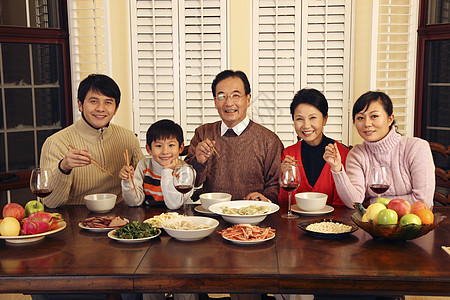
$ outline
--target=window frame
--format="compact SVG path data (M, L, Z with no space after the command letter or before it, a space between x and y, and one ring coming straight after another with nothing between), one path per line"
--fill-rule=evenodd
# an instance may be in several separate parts
M61 45L62 51L62 56L64 88L64 94L65 118L66 122L61 124L63 128L68 126L73 123L71 84L69 40L68 26L67 5L66 1L59 1L59 8L60 28L56 29L44 28L16 27L10 26L0 26L0 42L15 43L37 44L37 43L57 45ZM10 182L0 182L0 191L4 191L22 188L29 186L29 178L31 174L31 170L3 173L0 172L0 178L17 175L18 179Z
M424 125L424 118L427 113L424 108L424 90L425 92L424 81L427 76L425 73L425 61L426 43L429 41L433 41L450 39L450 24L434 24L428 25L427 21L429 2L428 0L420 1L419 14L418 40L417 61L416 84L415 107L415 111L414 118L415 122L414 131L414 136L421 138L424 134L425 130Z

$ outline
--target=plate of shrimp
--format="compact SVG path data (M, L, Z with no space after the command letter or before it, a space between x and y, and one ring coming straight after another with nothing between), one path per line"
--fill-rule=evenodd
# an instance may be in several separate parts
M233 226L218 232L224 239L233 243L247 245L257 244L265 242L270 240L274 238L276 230L270 227L264 228L255 225L247 224L237 224Z

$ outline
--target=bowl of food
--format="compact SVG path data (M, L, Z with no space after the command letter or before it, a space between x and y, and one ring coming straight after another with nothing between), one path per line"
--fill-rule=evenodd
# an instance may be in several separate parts
M98 213L104 213L109 211L115 207L117 195L113 194L104 193L100 193L98 194L94 194L88 195L84 197L86 206L89 210Z
M209 207L214 204L229 201L231 201L231 195L227 193L215 192L211 192L213 193L206 193L202 194L199 196L201 203L202 207L206 210L209 211Z
M324 208L326 204L328 195L323 193L313 192L303 192L295 194L295 198L297 205L301 210L308 211L318 211Z
M162 224L162 228L172 237L178 240L185 241L195 241L200 240L210 235L216 228L220 223L215 219L207 217L195 216L184 216L177 218L169 219L165 220Z
M372 221L364 222L362 221L362 217L365 209L360 205L354 205L356 210L351 217L352 221L359 227L371 235L374 239L381 238L391 240L395 240L402 241L411 240L422 236L426 234L431 231L438 226L445 220L446 216L439 213L434 213L434 222L430 224L423 224L421 225L411 224L403 226L399 224L387 225L376 224Z
M217 203L210 206L209 209L212 212L222 216L223 219L228 222L234 224L239 224L243 223L252 225L257 224L263 221L268 215L276 212L279 210L279 206L276 204L268 202L245 200L240 200L238 201L233 201L225 203Z

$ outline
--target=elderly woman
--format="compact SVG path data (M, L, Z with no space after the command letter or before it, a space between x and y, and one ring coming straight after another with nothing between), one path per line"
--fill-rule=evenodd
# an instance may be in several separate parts
M293 163L295 160L300 166L301 181L299 187L293 194L301 192L320 192L328 195L327 205L343 205L336 190L335 184L330 170L330 166L323 159L325 148L329 143L334 144L341 154L341 158L344 163L348 152L347 148L338 142L325 136L323 130L328 118L328 104L324 95L319 90L306 88L297 92L292 101L290 108L291 113L297 135L300 140L295 144L286 148L282 154L282 159L283 163ZM278 200L280 205L288 202L288 193L281 188Z
M339 148L331 143L327 146L324 155L325 161L330 165L338 193L342 201L352 209L352 202L361 203L367 199L373 204L379 196L368 188L368 180L369 170L374 166L386 166L390 168L392 173L392 183L383 196L390 199L399 198L406 200L411 204L417 201L423 201L431 208L433 204L433 197L435 186L435 168L430 148L428 142L419 138L405 137L396 132L394 125L393 105L389 96L381 92L370 91L360 96L354 105L352 114L355 126L359 134L364 140L363 144L356 145L349 153L346 161L344 170Z

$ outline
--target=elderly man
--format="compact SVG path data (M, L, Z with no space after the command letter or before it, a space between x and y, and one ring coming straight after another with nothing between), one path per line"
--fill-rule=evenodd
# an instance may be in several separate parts
M100 74L91 74L81 82L78 89L78 107L82 116L81 120L47 138L42 148L40 164L41 168L47 168L52 171L53 191L51 195L44 199L44 204L49 207L57 207L67 204L83 204L85 195L96 193L112 193L118 195L118 201L122 201L121 186L121 181L118 175L120 170L125 164L123 153L128 150L131 163L134 167L144 157L137 138L131 130L109 123L118 110L121 94L118 85L108 76ZM93 159L108 167L106 171L94 164Z
M251 94L249 82L245 73L239 71L225 70L217 75L212 84L212 91L216 108L222 120L212 123L202 125L195 130L195 134L190 143L188 155L185 160L192 165L197 173L197 186L203 184L203 192L225 192L231 194L233 199L259 200L276 202L279 191L278 177L280 173L281 157L283 146L277 135L268 129L254 122L247 117L247 109L250 105Z

